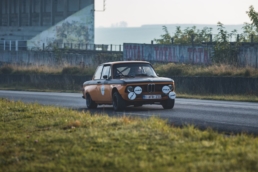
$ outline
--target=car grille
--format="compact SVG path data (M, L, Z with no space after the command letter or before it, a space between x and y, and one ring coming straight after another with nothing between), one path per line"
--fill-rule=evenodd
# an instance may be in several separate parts
M141 86L143 90L143 92L151 93L154 92L161 92L162 90L162 86L163 88L164 84L158 84L150 83L152 84L142 85Z
M148 84L147 87L147 92L151 93L149 92L155 92L155 84Z

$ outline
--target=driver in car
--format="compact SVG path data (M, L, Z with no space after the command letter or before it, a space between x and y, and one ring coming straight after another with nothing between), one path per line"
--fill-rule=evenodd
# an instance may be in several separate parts
M136 76L140 74L142 74L142 70L141 67L132 67L129 73L130 76Z

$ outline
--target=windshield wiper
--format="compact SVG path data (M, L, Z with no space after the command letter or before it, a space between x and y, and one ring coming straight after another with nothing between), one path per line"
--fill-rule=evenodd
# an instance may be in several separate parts
M144 76L151 77L155 77L157 76L145 74L137 74L134 76Z
M137 74L134 76L149 76L146 74Z
M116 76L121 78L122 77L135 77L131 75L127 75L119 74L121 75L116 75Z
M147 75L150 77L155 77L157 76L151 75Z

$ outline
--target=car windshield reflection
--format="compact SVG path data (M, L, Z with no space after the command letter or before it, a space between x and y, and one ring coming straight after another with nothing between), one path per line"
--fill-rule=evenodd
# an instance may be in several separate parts
M154 70L151 65L142 63L144 64L139 63L135 64L131 63L133 64L128 63L130 64L124 64L114 65L114 67L113 74L114 78L131 77L157 77L157 76Z

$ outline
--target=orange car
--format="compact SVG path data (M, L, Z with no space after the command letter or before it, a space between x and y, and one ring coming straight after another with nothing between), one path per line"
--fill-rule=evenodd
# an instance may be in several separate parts
M173 79L162 77L158 77L150 63L145 61L117 61L115 62L110 62L104 63L98 66L92 80L83 83L83 98L86 99L86 105L88 109L97 108L98 105L105 104L113 105L114 110L123 110L127 106L132 105L137 106L141 106L145 104L161 104L164 109L171 109L174 107L176 95L175 90L175 84Z

